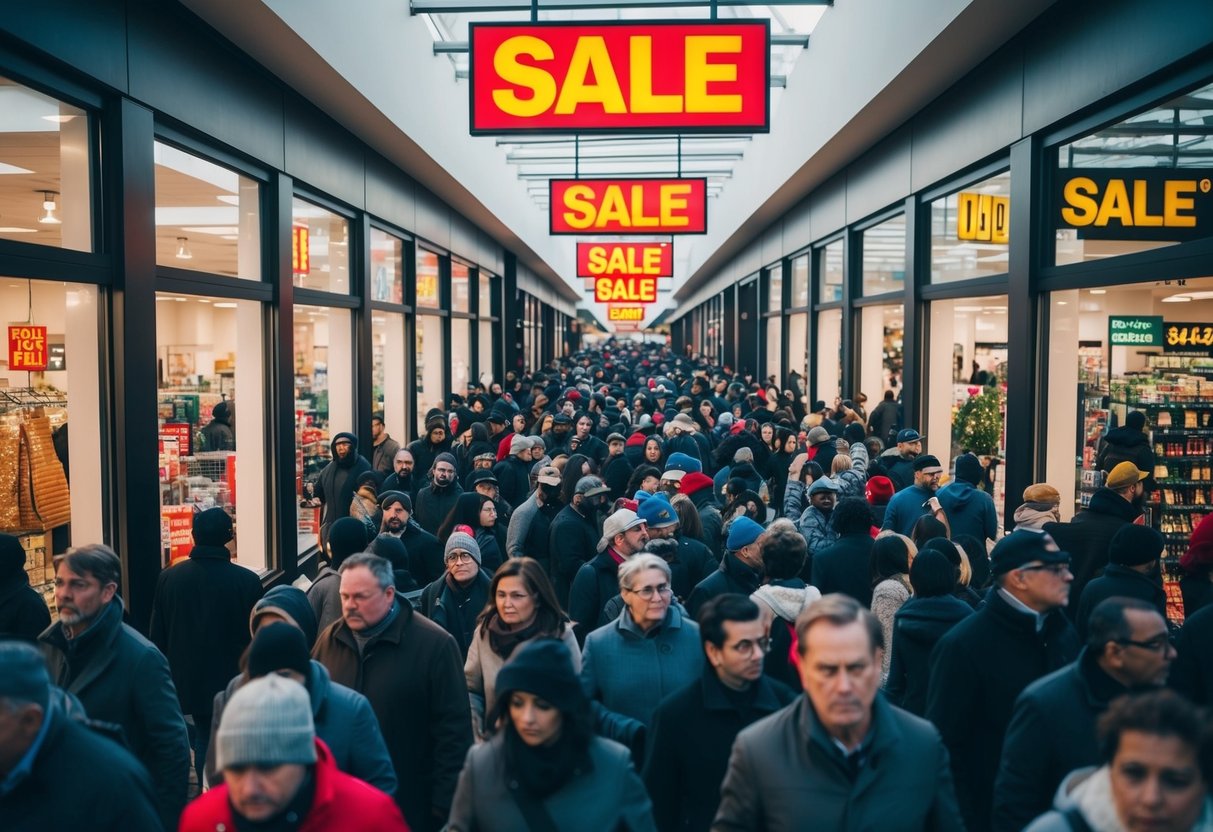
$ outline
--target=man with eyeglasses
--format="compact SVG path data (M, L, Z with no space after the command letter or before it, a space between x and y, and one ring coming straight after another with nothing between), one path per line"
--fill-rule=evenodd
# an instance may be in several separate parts
M951 755L957 795L967 830L974 832L990 829L994 781L998 771L1004 737L1016 699L1029 684L1076 659L1080 646L1077 634L1062 611L1068 602L1071 581L1070 558L1046 532L1033 529L1017 529L999 541L991 553L991 571L995 586L982 607L943 636L932 652L926 715L938 728Z
M795 701L796 693L782 683L762 673L770 642L758 605L744 595L727 592L706 602L699 614L700 635L707 663L700 678L664 699L653 716L643 776L653 803L654 819L660 832L708 832L720 800L719 785L727 772L729 756L735 738L743 728Z
M597 546L598 554L578 569L570 590L568 609L579 644L583 644L588 633L606 623L604 609L606 605L618 592L618 571L621 564L644 548L649 539L645 521L630 509L621 509L605 519L602 537Z
M995 784L993 822L996 832L1019 832L1036 816L1048 810L1059 785L1072 770L1099 764L1100 755L1096 737L1096 722L1114 699L1127 693L1135 693L1163 686L1176 653L1170 642L1166 620L1151 603L1135 598L1113 597L1100 602L1089 615L1086 644L1077 661L1033 683L1018 697L1004 743L999 773Z

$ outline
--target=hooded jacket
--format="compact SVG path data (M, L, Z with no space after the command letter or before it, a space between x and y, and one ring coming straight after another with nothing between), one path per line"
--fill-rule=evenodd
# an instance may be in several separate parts
M1097 768L1091 767L1077 770L1068 775L1059 787L1054 802L1054 809L1040 816L1026 828L1023 832L1071 832L1074 828L1065 814L1070 811L1079 814L1093 832L1124 832L1124 827L1116 813L1108 767ZM1190 832L1213 832L1213 799L1206 797L1203 811Z
M800 692L802 685L798 670L791 662L791 648L795 623L798 616L808 605L822 597L821 592L798 578L771 581L749 595L762 609L769 610L773 616L770 628L770 647L764 659L764 675L777 680L793 690Z
M1071 554L1073 579L1070 590L1070 599L1079 599L1086 584L1101 574L1108 563L1110 544L1113 537L1123 526L1133 522L1142 514L1140 508L1108 488L1102 487L1092 494L1088 507L1076 514L1068 524L1050 523L1045 525L1044 530L1051 534L1061 548ZM1078 605L1072 604L1069 609L1073 614Z
M926 711L927 687L930 673L929 658L935 645L955 624L974 613L970 606L952 595L924 598L911 598L895 613L889 674L885 692L892 703L921 717Z
M358 476L372 470L370 463L358 453L358 437L351 433L341 432L334 435L330 443L331 460L320 473L314 487L314 494L323 504L321 523L321 541L327 540L328 530L337 519L347 515L355 494ZM344 439L351 443L351 448L344 460L338 458L335 449L336 443Z
M996 508L990 495L974 487L972 483L958 478L939 490L936 495L945 512L953 538L963 534L971 535L979 541L996 540L998 535L998 524Z
M723 520L713 492L712 479L701 473L693 472L684 476L679 489L687 495L697 509L703 530L702 541L719 561L723 554Z
M1043 529L1047 523L1054 523L1060 521L1058 506L1051 503L1032 502L1021 505L1015 509L1013 516L1015 528Z
M414 471L419 472L428 472L432 467L434 460L439 453L451 451L452 439L446 419L441 411L431 411L426 420L425 426L426 432L424 436L408 444L407 448L413 455L415 464ZM443 441L436 443L432 441L432 432L441 428L445 433Z
M9 546L0 543L0 637L21 638L32 642L50 625L51 619L48 607L42 596L30 586L27 574L24 570L25 553L14 538Z
M1097 453L1096 463L1100 471L1108 472L1121 461L1132 461L1138 469L1153 474L1155 458L1145 431L1125 425L1108 431Z
M717 570L705 578L695 587L687 601L687 609L690 616L697 619L698 614L703 605L719 595L731 593L749 595L758 589L761 582L762 576L760 572L741 561L734 553L726 551Z

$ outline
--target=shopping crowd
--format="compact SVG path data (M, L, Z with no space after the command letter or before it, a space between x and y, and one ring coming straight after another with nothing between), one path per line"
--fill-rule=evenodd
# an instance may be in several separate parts
M946 469L904 417L894 390L872 406L864 396L807 402L802 376L760 379L655 346L611 341L546 367L473 387L425 415L423 436L403 446L374 418L369 443L346 431L332 436L330 461L305 493L319 510L322 566L308 586L264 585L231 559L232 518L219 507L195 513L191 557L161 573L147 635L125 623L120 558L104 544L78 545L56 562L56 619L24 579L24 552L16 538L0 534L0 830L612 830L1095 830L1213 830L1213 736L1205 709L1213 697L1213 519L1198 524L1182 561L1183 627L1170 621L1160 570L1165 538L1143 521L1153 464L1139 413L1109 434L1098 458L1105 480L1088 505L1063 523L1058 488L1034 483L1003 529L992 496L999 461L962 451Z

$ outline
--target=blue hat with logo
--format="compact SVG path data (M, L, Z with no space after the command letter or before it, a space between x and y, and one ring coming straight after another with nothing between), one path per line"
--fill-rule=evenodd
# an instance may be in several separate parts
M702 463L697 459L685 453L679 452L675 452L669 456L666 462L665 471L677 470L687 473L697 472L702 473Z
M663 495L651 495L639 505L637 515L646 522L649 528L664 528L679 524L679 518L672 506Z
M747 516L743 515L732 521L726 543L726 548L730 551L736 551L755 542L764 533L764 527Z

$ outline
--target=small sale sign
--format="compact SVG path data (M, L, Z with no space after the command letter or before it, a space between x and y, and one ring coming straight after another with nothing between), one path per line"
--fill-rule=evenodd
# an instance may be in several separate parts
M9 325L8 330L8 362L10 370L40 371L48 368L48 348L47 327L31 325Z

